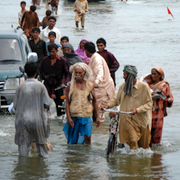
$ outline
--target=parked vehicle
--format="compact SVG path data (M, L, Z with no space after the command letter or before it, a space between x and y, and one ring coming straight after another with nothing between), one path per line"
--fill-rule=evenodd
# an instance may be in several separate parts
M30 59L34 56L28 43L28 41L25 35L22 30L17 28L18 29L13 29L5 31L3 30L0 31L0 109L8 108L9 106L13 101L13 97L18 86L24 82L24 75L19 71L19 67L22 66Z

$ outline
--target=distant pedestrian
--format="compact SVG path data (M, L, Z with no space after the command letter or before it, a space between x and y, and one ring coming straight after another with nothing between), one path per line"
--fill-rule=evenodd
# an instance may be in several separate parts
M49 5L51 4L51 0L46 0L46 8L49 9Z
M84 28L85 20L85 14L88 10L88 1L86 0L76 0L73 7L76 12L75 20L76 26L78 29L78 24L81 20L81 24L82 28Z
M36 10L36 6L32 5L31 7L30 5L30 10L25 12L22 18L21 25L22 29L24 30L26 35L29 40L31 33L31 32L34 27L39 27L39 19L37 13L35 12Z
M59 0L51 0L51 1L50 5L51 3L52 12L55 12L55 15L57 15L58 8L59 2Z
M26 11L25 6L26 8L26 2L25 1L21 1L20 6L21 6L21 10L18 14L18 19L19 25L21 25L21 21L23 16Z
M46 16L45 16L40 24L42 27L42 29L45 29L48 25L48 20L52 12L49 10L46 11Z
M41 0L32 0L32 4L35 5L40 6L40 4Z

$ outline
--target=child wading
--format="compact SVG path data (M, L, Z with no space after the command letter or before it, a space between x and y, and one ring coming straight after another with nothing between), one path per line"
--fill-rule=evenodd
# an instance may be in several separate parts
M18 14L18 19L19 25L21 25L21 21L23 16L26 11L25 6L26 8L26 2L25 1L21 1L20 6L21 6L21 10Z
M77 12L75 18L76 26L78 29L78 24L81 20L81 24L82 28L84 28L85 18L85 14L88 10L88 1L86 0L76 0L74 4L74 11L75 11Z

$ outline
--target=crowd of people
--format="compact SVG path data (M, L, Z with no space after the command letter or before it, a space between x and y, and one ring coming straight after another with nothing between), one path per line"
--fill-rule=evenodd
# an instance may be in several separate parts
M56 22L56 18L47 12L47 18L43 21L48 25L40 32L38 25L40 24L34 11L35 6L33 4L28 12L22 12L22 17L19 21L23 30L29 39L29 44L33 52L36 52L38 56L37 62L27 62L25 66L25 71L27 75L27 81L19 86L16 92L14 102L14 108L16 111L16 131L15 142L19 148L19 154L23 156L28 156L31 142L36 143L39 156L47 157L48 153L45 144L49 136L50 132L46 111L50 106L52 98L56 105L57 116L61 116L64 112L59 107L62 103L61 97L64 93L66 97L66 108L67 122L63 128L68 144L91 144L91 138L93 121L97 122L95 127L99 127L100 123L105 122L105 114L103 108L110 108L120 105L120 110L126 112L131 110L132 114L120 114L119 139L121 144L127 143L131 149L136 149L139 147L148 148L155 144L160 145L162 135L163 119L167 114L166 107L171 107L173 103L173 96L169 84L164 79L164 73L161 67L156 67L152 68L151 73L145 76L141 81L137 79L137 68L132 65L125 65L123 70L125 82L119 88L117 94L115 94L116 79L115 74L120 65L118 61L112 53L106 50L106 40L102 38L97 39L96 43L98 50L96 52L96 45L84 37L80 42L78 47L75 51L73 47L69 42L69 37L65 36L61 37L60 31L55 26ZM38 76L44 81L44 85L34 79ZM56 91L56 88L63 86L67 84L67 88ZM22 10L25 11L24 2L21 2ZM32 24L32 20L37 23Z
M21 1L20 4L21 10L18 14L18 21L21 28L25 31L28 38L30 38L30 35L33 27L37 27L42 26L42 29L45 29L48 25L48 19L53 12L55 11L55 15L57 15L58 10L59 0L46 0L46 6L48 10L46 10L46 15L42 20L42 22L39 21L39 18L36 12L36 8L40 6L40 0L32 0L32 5L31 5L29 10L26 10L26 3L25 1ZM80 21L81 22L81 26L84 30L85 22L85 13L88 12L88 1L86 0L76 0L74 4L73 8L76 13L75 20L75 24L77 28L79 27L78 25ZM51 6L51 8L48 7Z

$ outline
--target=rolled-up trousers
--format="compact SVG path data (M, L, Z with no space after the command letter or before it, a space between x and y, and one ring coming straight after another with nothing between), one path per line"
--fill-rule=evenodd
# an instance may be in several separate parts
M75 20L76 22L80 22L81 20L81 26L83 26L84 28L85 22L85 14L83 15L79 15L81 14L76 13Z

